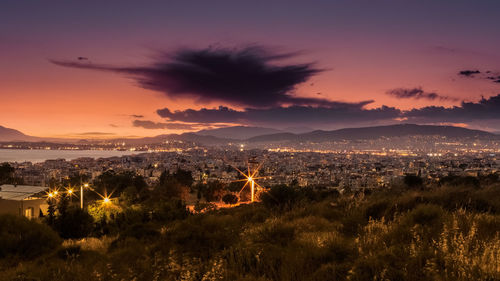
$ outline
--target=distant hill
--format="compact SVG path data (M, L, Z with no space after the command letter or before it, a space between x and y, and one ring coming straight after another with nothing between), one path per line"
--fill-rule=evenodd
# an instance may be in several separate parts
M282 130L285 132L287 132L297 134L301 134L310 132L315 131L315 129L308 127L289 127Z
M493 137L497 137L496 135L488 132L477 130L473 130L459 127L447 126L419 125L413 124L402 124L396 125L356 128L348 128L331 131L326 131L318 130L303 134L293 134L289 133L283 134L275 134L259 136L248 139L249 142L265 142L288 141L307 141L320 142L336 140L373 139L384 137L393 137L415 135L438 135L452 138L457 137L478 137L482 138Z
M231 143L245 141L253 143L301 141L320 142L339 140L374 139L382 137L391 137L415 135L434 135L445 136L450 138L463 137L493 138L498 139L500 136L495 134L483 131L450 126L414 125L416 124L403 124L396 125L356 128L348 128L330 131L318 130L306 133L296 134L268 128L239 126L209 130L203 130L195 133L169 134L160 135L152 137L136 138L117 138L108 141L123 142L134 145L159 143L170 140L192 142L202 145L224 145ZM41 138L26 135L17 130L0 126L0 142L42 142L67 143L98 142L98 140L62 139Z
M244 140L257 136L273 134L281 133L284 132L276 129L259 127L241 126L234 126L230 127L202 130L195 133L195 134L203 136L213 136L213 137L229 139Z
M21 141L36 141L40 140L40 138L29 136L17 130L0 126L0 142Z
M236 141L237 140L220 138L212 136L206 136L200 135L193 133L185 133L181 134L165 134L152 137L136 138L120 138L109 140L115 142L124 142L128 144L152 144L159 143L167 141L179 141L192 142L200 144L209 145L221 145Z

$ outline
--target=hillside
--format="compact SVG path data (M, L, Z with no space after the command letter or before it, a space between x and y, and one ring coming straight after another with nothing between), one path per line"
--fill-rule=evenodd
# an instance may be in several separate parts
M256 281L393 280L499 280L500 230L500 193L498 177L475 178L476 185L471 185L470 178L455 177L451 180L411 187L401 183L386 190L344 191L341 195L337 190L286 186L273 186L259 196L260 202L215 210L215 204L200 203L190 212L179 199L165 197L172 183L163 188L145 191L132 207L122 201L104 213L115 215L103 216L101 211L91 216L78 208L78 202L73 202L72 212L88 219L90 223L85 238L62 241L58 236L62 229L19 217L0 215L0 241L8 241L0 252L0 280L89 280L215 280ZM72 220L71 226L78 231L85 228L74 228L83 220ZM55 222L64 220L58 214Z
M232 139L243 140L262 135L267 135L272 134L281 133L282 131L276 129L259 127L239 126L232 126L234 127L229 127L213 129L202 130L195 133L195 134L205 136L212 136L220 138Z
M317 142L337 140L373 139L384 137L393 137L415 135L423 135L427 136L434 135L438 135L451 138L464 137L493 138L497 137L496 135L488 132L477 130L473 130L459 127L447 126L420 125L412 124L402 124L400 125L395 125L357 128L348 128L331 131L326 131L318 130L303 134L277 134L258 136L247 140L250 142L264 142L287 141L310 141Z
M37 141L40 139L39 138L26 135L23 133L17 130L9 128L4 127L0 125L0 142L17 141Z

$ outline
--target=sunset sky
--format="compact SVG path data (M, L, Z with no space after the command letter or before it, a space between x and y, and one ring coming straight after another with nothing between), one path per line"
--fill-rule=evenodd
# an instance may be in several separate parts
M331 129L403 122L427 124L451 124L500 132L500 1L421 0L417 1L364 0L328 1L78 1L35 1L1 0L0 5L0 125L18 130L30 135L49 137L93 137L148 136L232 125L252 125L277 128L300 127Z

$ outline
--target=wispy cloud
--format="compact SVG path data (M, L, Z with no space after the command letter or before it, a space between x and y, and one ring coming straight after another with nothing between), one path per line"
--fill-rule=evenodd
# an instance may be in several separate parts
M395 97L399 99L415 99L417 100L422 99L430 100L453 101L458 101L458 99L453 97L441 95L434 92L428 92L424 91L420 86L415 88L401 88L391 89L385 93L389 95Z

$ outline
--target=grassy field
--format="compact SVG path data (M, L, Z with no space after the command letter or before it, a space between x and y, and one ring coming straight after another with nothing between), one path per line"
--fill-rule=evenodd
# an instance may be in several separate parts
M182 205L169 204L163 214L176 214L155 219L126 210L107 224L104 234L79 240L67 240L34 257L25 257L21 254L5 254L1 261L0 280L246 280L463 280L500 280L500 185L496 182L474 186L454 182L440 187L409 189L405 187L369 192L347 192L343 194L326 190L298 189L283 186L273 187L269 193L261 196L262 202L196 214L183 214Z

